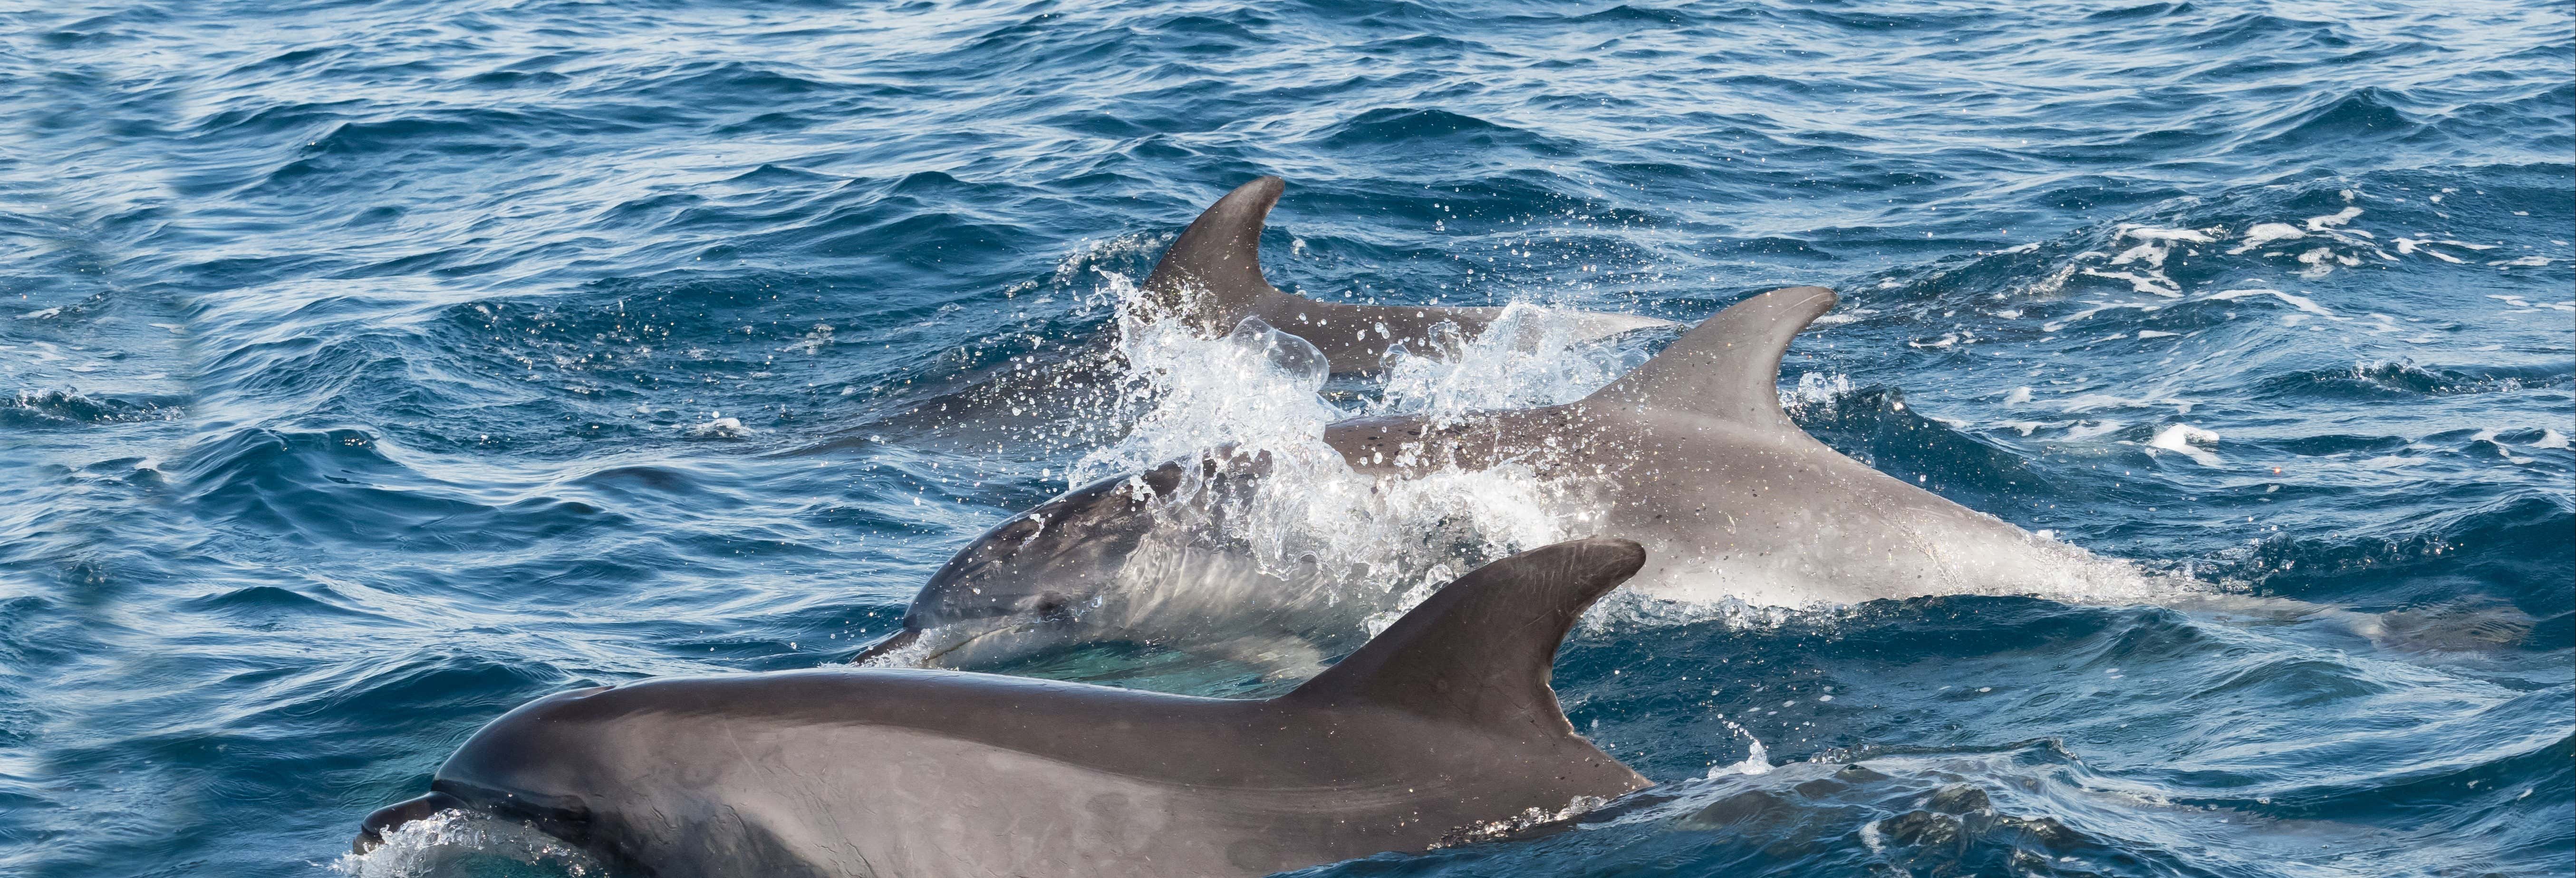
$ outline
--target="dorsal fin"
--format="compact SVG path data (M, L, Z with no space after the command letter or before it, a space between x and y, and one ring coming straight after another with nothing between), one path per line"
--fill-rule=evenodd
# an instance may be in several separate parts
M1712 316L1638 368L1583 400L1587 403L1691 411L1760 427L1794 428L1780 408L1777 392L1779 366L1789 342L1814 319L1831 310L1838 301L1833 291L1819 287L1793 287L1768 291L1745 299Z
M1284 295L1266 280L1260 266L1259 241L1267 216L1284 190L1284 180L1266 175L1241 185L1209 207L1171 244L1142 287L1148 298L1204 335L1227 333L1242 315L1253 312L1264 299Z
M1614 538L1593 538L1549 545L1487 564L1450 583L1342 661L1281 699L1320 705L1382 707L1483 726L1538 722L1546 732L1571 733L1549 684L1554 657L1563 638L1586 607L1641 569L1646 557L1638 543Z

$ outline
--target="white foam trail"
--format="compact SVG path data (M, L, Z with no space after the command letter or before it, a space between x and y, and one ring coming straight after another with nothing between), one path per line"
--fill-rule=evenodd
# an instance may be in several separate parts
M2122 422L2104 419L2096 421L2080 423L2071 429L2064 439L2069 442L2086 440L2114 433L2126 426Z
M2068 325L2104 311L2125 308L2135 308L2147 313L2161 309L2162 305L2139 303L2099 303L2096 307L2085 309L2054 321L2043 323L2042 331L2052 333L2061 331Z
M2205 232L2188 229L2169 229L2137 224L2122 224L2115 229L2114 240L2133 238L2144 242L2170 244L2175 242L2210 243L2216 240Z
M2311 217L2306 220L2306 229L2311 232L2322 232L2344 225L2361 215L2364 211L2356 206L2347 206L2337 213L2323 216Z
M746 437L755 431L743 424L739 419L731 417L713 417L709 422L681 426L692 438L723 439L737 439Z
M2239 255L2276 241L2301 239L2307 234L2296 227L2283 223L2260 223L2248 229L2245 234L2241 245L2226 252L2230 255Z
M2180 287L2163 274L2162 270L2152 270L2143 275L2132 272L2108 272L2087 268L2082 271L2084 275L2125 281L2131 284L2133 291L2168 298L2179 298L2182 294Z
M2215 446L2222 437L2216 432L2180 423L2168 426L2157 434L2149 443L2149 447L2182 454L2205 466L2217 466L2221 460L2214 452L2200 446Z
M2208 296L2207 300L2234 300L2261 295L2269 295L2286 303L2301 311L2325 317L2331 320L2343 321L2350 319L2338 316L2306 297L2287 293L2276 289L2258 288L2221 291Z

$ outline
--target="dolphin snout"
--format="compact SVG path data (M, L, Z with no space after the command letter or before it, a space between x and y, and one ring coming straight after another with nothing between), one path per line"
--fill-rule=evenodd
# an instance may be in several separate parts
M353 853L364 854L383 844L385 834L413 821L447 810L466 808L466 803L444 792L432 792L425 795L384 807L373 812L362 821L360 832L351 844Z
M865 647L849 660L852 664L863 664L875 659L895 652L913 644L920 639L921 633L918 629L905 628L887 636Z

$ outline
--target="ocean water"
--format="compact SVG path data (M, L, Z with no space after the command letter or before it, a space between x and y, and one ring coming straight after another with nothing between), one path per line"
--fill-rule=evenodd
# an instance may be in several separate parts
M1749 292L1798 283L1837 287L1845 304L1792 346L1781 387L1801 425L1855 457L1977 509L2188 584L2143 603L2065 595L1929 598L1794 608L1613 602L1561 653L1556 685L1576 726L1660 784L1541 836L1316 867L1309 875L2568 875L2576 855L2576 31L2566 4L1443 3L528 3L25 4L0 14L0 832L0 873L30 876L322 875L395 869L342 856L364 813L421 791L431 770L482 723L529 698L594 681L822 666L891 630L918 584L980 530L1130 456L1223 428L1152 409L1203 385L997 437L923 429L914 410L958 385L1117 333L1120 298L1205 203L1258 173L1291 181L1263 242L1272 279L1306 296L1615 311L1692 322ZM1672 337L1648 333L1609 345L1405 364L1381 378L1243 388L1237 417L1530 404L1584 391ZM1265 686L1152 650L1107 647L1003 670L1218 694ZM1413 587L1441 558L1389 559L1384 588ZM1513 497L1507 480L1455 487L1463 502ZM476 875L515 869L493 841Z

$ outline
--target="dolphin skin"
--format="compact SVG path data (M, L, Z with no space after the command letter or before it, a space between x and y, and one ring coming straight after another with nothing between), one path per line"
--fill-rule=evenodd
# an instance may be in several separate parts
M1291 692L1268 700L1223 700L952 671L848 668L654 680L561 693L521 706L484 727L437 771L429 795L382 809L365 820L356 847L365 851L403 824L453 808L526 823L623 869L663 878L727 875L901 878L1010 875L1121 876L1257 875L1390 851L1414 851L1505 834L1651 784L1574 732L1548 684L1557 647L1584 609L1642 567L1646 553L1632 541L1598 538L1556 544L1494 562L1450 583L1340 663Z
M1344 421L1327 428L1324 439L1357 474L1380 479L1408 479L1447 469L1473 471L1510 461L1547 478L1579 479L1596 527L1646 544L1656 560L1631 590L1650 597L1705 601L1732 597L1763 605L1842 604L1934 594L2064 592L2071 585L2122 590L2144 582L2126 568L1964 507L1844 456L1799 429L1780 408L1776 387L1780 360L1791 338L1838 301L1829 289L1796 286L1750 296L1703 322L1642 366L1576 403L1455 418L1385 417ZM902 631L858 655L863 662L977 666L1087 642L1140 642L1292 669L1349 647L1367 613L1380 609L1299 571L1269 570L1210 541L1154 539L1158 524L1173 517L1205 519L1262 477L1263 461L1215 448L1200 458L1082 487L1002 523L958 552L915 597Z

